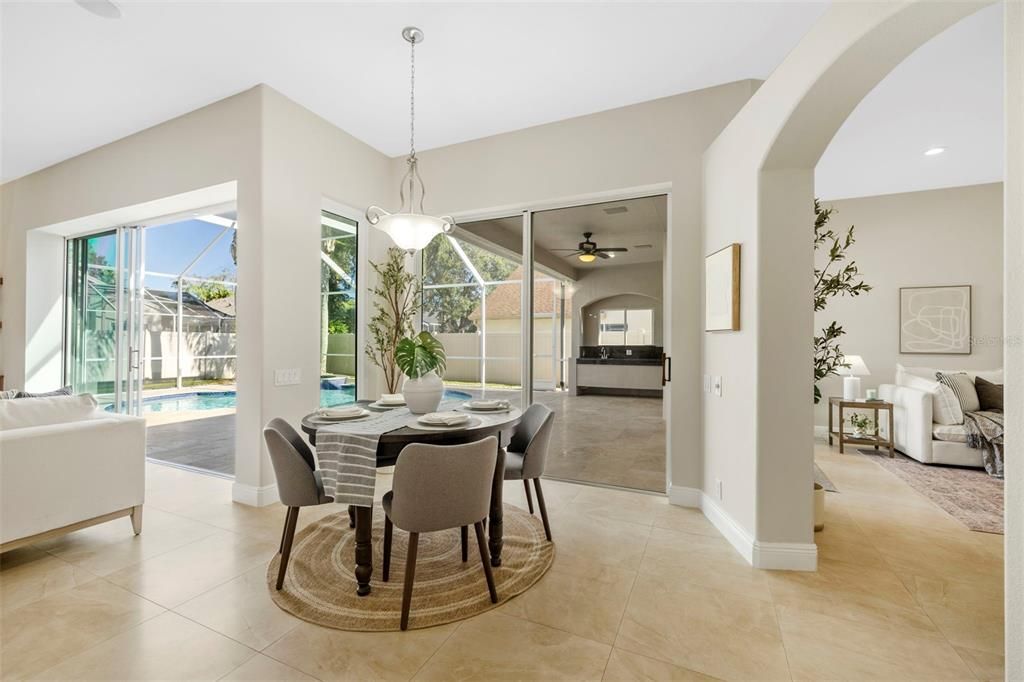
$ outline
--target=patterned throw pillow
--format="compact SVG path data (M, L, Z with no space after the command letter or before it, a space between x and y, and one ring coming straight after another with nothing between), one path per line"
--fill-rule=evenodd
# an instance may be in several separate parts
M960 412L960 423L963 423L963 413L970 412L977 412L980 408L980 402L973 381L966 373L949 373L937 372L936 377L941 385L948 388L953 394Z
M15 397L18 398L36 398L62 396L68 396L73 395L72 387L70 385L53 391L38 393L31 393L23 391L18 391Z
M17 395L19 391L15 389L5 390L0 391L0 400L14 399Z

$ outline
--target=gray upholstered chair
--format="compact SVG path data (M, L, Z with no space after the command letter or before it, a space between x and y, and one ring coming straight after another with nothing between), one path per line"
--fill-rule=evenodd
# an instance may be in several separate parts
M497 458L497 439L493 436L476 442L462 445L446 446L413 443L405 447L398 458L394 472L392 490L383 497L382 504L386 515L384 542L383 581L389 580L393 525L409 532L409 545L406 562L401 619L401 630L407 629L415 571L419 534L474 525L481 560L492 603L498 600L483 532L482 522L488 514Z
M333 498L325 494L320 472L315 470L315 460L311 451L297 432L284 419L276 418L268 423L263 432L274 470L281 502L288 507L279 550L281 557L276 589L281 590L286 572L300 507L317 505L333 502Z
M529 482L533 481L547 540L551 541L552 537L540 480L545 468L547 453L553 429L554 419L554 412L542 404L533 403L524 413L520 422L516 427L506 450L504 480L523 480L530 514L535 512Z

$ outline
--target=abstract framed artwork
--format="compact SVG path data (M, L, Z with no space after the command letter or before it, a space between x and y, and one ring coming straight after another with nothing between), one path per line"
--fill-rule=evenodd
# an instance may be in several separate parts
M734 243L707 256L705 260L705 331L736 331L740 329L740 244Z
M899 315L899 353L904 354L968 354L972 353L971 332L971 320L972 316L971 301L972 292L970 284L953 286L905 287L900 289Z

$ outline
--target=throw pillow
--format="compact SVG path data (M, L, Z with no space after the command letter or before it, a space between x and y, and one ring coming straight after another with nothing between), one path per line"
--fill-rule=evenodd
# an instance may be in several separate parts
M72 387L70 385L53 391L37 393L31 393L23 391L18 391L15 397L18 398L37 398L63 396L68 396L73 395Z
M1003 385L990 382L978 375L975 383L975 387L978 395L981 410L992 410L1003 411L1003 398L1004 394L1003 389Z
M17 395L19 391L15 389L5 390L0 391L0 400L14 399Z
M936 377L940 383L950 388L953 392L963 413L972 412L977 412L980 408L980 402L972 378L965 373L955 373L937 372Z

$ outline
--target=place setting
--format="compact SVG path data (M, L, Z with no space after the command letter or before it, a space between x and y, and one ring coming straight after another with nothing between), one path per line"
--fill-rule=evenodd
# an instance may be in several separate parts
M358 405L350 405L339 407L324 407L320 408L310 416L311 420L326 423L340 423L354 421L364 419L372 414L370 411Z
M411 428L423 430L446 431L468 429L478 427L483 423L481 419L459 411L451 410L452 411L434 412L412 418L407 425Z
M406 401L404 397L401 393L389 394L386 393L381 395L379 399L367 405L367 408L378 411L387 411L406 406Z
M498 399L475 399L467 402L455 409L473 413L490 414L507 413L513 409L510 401Z

